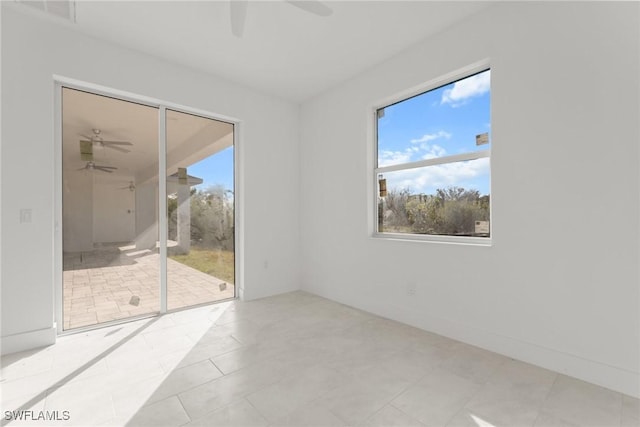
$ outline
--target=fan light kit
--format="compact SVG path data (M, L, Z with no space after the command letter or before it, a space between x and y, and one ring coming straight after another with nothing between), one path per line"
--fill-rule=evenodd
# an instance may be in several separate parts
M101 135L101 129L93 129L93 136L80 135L87 140L80 140L81 146L82 148L82 144L89 144L93 146L97 146L103 148L108 148L116 150L125 153L127 153L131 151L120 146L132 146L133 144L127 141L116 141L104 140Z
M84 167L77 169L91 171L97 170L108 173L111 173L119 168L116 167L103 165L97 165L94 161L94 147L108 148L125 153L129 153L131 151L120 146L132 146L133 144L127 141L115 141L105 140L102 138L100 129L92 128L93 136L79 135L86 139L80 141L80 156L82 160L87 162ZM132 192L135 187L132 181L129 187Z

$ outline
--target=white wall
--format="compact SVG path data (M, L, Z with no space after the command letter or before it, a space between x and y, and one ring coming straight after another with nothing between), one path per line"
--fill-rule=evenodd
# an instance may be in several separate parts
M95 243L126 242L135 240L135 194L127 189L121 189L123 182L132 181L133 177L123 176L97 175L101 172L67 171L63 177L63 245L64 252L93 251ZM155 212L153 217L150 221L155 220Z
M93 225L94 192L93 177L84 175L84 179L75 179L67 173L63 178L62 192L64 201L63 212L63 247L65 252L74 252L89 251L93 249Z
M301 106L301 228L303 248L303 289L345 303L636 396L640 395L640 310L638 264L639 217L639 5L635 3L542 3L498 4ZM493 247L485 247L373 239L368 218L372 204L372 147L369 110L378 101L488 57L492 67L492 195ZM409 297L406 292L408 283L417 284L417 295Z
M105 173L93 172L94 187L93 196L93 243L129 242L135 240L135 194L127 188L123 189L123 182L135 180L132 176L113 176Z
M158 221L158 187L157 183L151 182L136 185L135 200L136 209L135 213L136 217L135 227L136 231L136 248L141 250L155 248L158 240L158 230L159 226Z
M2 223L1 315L3 348L42 344L51 337L53 318L53 175L53 74L61 75L243 119L239 152L244 173L239 194L244 202L245 297L252 298L296 289L299 277L299 228L302 234L302 280L306 290L638 396L640 317L638 282L639 229L638 120L638 4L543 3L504 4L491 8L302 106L301 118L295 105L245 89L230 82L99 41L16 12L16 5L2 3L2 125L1 187ZM489 248L415 242L373 240L367 222L372 198L369 155L371 147L367 110L373 103L483 58L492 59L492 160L493 246ZM31 224L18 223L19 208L34 209ZM404 292L408 283L417 283L417 295L410 298ZM303 144L298 150L298 117Z
M59 75L192 107L241 120L240 133L241 143L237 149L242 170L238 193L243 210L241 214L244 257L244 296L249 299L297 289L299 280L298 130L299 107L274 97L260 94L211 75L201 73L136 52L87 37L67 28L17 12L21 6L2 1L2 162L1 166L2 230L2 332L4 352L21 348L21 336L51 337L54 314L54 190L54 75ZM33 223L19 224L19 208L32 208Z

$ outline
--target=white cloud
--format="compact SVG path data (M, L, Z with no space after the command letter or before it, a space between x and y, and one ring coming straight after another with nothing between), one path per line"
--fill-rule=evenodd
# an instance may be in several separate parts
M490 90L490 71L487 71L456 82L452 89L445 90L442 96L441 104L449 104L453 107L464 105L471 98L485 94Z
M452 135L449 133L442 130L438 132L433 134L426 134L421 137L422 138L415 139L411 139L410 142L415 144L418 143L422 143L431 141L440 138L444 138L449 139Z
M457 186L469 189L476 188L482 191L484 188L475 185L480 177L488 177L490 163L488 158L481 158L476 160L437 165L424 168L420 168L398 171L386 174L387 180L387 184L390 189L408 189L414 194L433 194L437 188L445 188L451 186Z
M431 145L423 143L419 146L409 147L404 150L406 151L381 151L379 155L378 166L381 167L411 162L419 160L441 157L446 155L446 150L443 148L435 144Z
M436 144L428 144L424 141L431 141L438 138L451 138L451 134L445 131L441 131L433 134L427 134L418 139L412 139L411 142L420 144L408 147L401 151L384 150L379 152L378 159L378 167L396 165L402 163L414 162L419 160L432 159L447 155L447 150Z
M436 133L423 135L421 138L409 140L412 144L416 144L399 151L383 150L379 152L378 166L381 167L421 160L445 156L447 151L441 146L434 144L428 144L428 142L440 138L444 138L449 139L452 134L442 130Z
M392 151L384 150L379 153L378 166L381 167L403 163L411 161L412 153L410 149L409 149L404 152L400 151Z
M431 145L427 144L421 144L421 148L427 152L423 154L421 158L424 159L430 159L440 157L442 157L446 155L446 150L443 148L435 144Z

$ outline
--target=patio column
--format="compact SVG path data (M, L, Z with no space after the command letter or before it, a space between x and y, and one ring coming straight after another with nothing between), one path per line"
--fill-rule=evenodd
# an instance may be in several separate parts
M177 197L178 195L177 201L178 205L177 210L177 241L178 251L185 254L190 251L190 224L191 220L190 213L190 186L187 179L186 169L180 168L179 175ZM182 173L184 173L184 178L181 177Z

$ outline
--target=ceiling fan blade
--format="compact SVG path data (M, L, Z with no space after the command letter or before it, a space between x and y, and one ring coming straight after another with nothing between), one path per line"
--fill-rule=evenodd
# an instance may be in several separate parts
M134 145L130 142L126 141L113 141L103 140L102 143L106 145L106 144L113 145L125 145L130 146Z
M94 165L95 168L110 169L115 170L119 169L116 167L107 166L101 165Z
M231 29L233 34L237 37L242 37L245 23L248 3L248 0L230 0L230 9Z
M106 148L113 149L117 151L123 152L124 153L128 153L132 151L130 150L116 146L108 144L109 145L105 145Z
M330 16L333 12L331 8L322 2L317 0L286 0L288 3L301 9L319 16Z
M103 172L110 173L114 172L113 171L105 168L103 167L95 166L94 168L95 170L99 170Z

